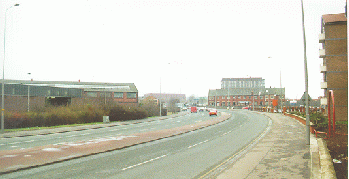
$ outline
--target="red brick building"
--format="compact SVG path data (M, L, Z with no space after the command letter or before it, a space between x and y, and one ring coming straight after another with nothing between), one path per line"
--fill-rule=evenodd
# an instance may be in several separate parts
M249 106L260 107L273 107L276 103L279 105L284 102L285 98L285 88L264 88L264 79L260 78L223 78L221 82L222 89L213 89L209 90L208 97L208 105L212 107L245 107Z

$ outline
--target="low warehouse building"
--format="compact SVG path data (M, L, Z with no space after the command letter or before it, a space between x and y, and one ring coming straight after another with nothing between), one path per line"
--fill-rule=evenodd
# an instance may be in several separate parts
M40 81L18 80L5 80L4 87L5 103L4 108L9 111L26 111L36 107L42 107L46 105L53 105L57 106L62 105L82 105L91 104L89 105L98 104L106 104L110 102L115 102L125 104L138 105L138 91L136 87L133 83L112 83L90 82L55 81ZM0 86L0 90L2 90L2 83Z

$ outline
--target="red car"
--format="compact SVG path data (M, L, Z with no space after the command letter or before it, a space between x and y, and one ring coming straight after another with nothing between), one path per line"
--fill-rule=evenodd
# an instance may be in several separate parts
M244 107L241 109L249 109L249 107Z
M210 116L214 115L217 116L217 110L215 109L211 109L209 113Z
M197 111L197 107L191 107L191 113L196 113Z

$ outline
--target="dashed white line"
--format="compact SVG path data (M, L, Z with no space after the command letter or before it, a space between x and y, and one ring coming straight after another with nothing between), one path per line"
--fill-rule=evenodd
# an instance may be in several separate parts
M36 141L34 140L28 140L30 141L25 141L23 142L30 143Z
M164 155L157 157L143 162L130 166L126 167L122 169L123 171L129 169L142 165L153 161L158 160L167 156L168 155Z
M12 145L22 143L20 142L12 142L14 143L9 143L9 145Z

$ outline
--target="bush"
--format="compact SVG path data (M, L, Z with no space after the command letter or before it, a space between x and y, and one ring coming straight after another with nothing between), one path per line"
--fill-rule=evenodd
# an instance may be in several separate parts
M102 106L91 106L93 105L77 106L73 107L69 106L61 106L57 107L51 106L37 108L29 112L24 113L8 112L5 113L5 128L8 129L18 128L35 127L48 127L60 125L77 124L98 122L102 122L103 120L102 116L110 115L109 116L110 121L121 121L134 120L146 118L151 116L156 115L156 111L158 116L158 112L155 106L142 107L134 106L121 105L114 103L109 103L108 106L103 105Z

